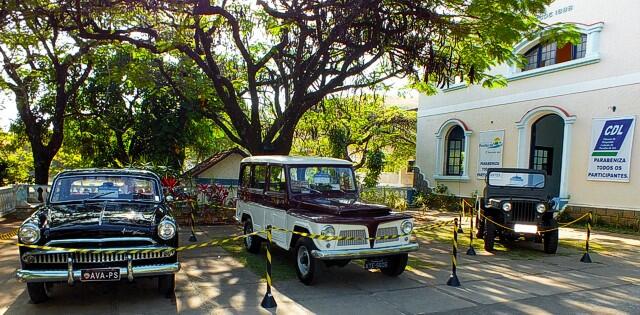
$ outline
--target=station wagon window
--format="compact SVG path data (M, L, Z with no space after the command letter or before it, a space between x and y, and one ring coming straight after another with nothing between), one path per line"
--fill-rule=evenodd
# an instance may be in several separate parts
M251 179L251 166L249 165L244 165L242 169L240 181L240 185L243 187L249 187L249 186Z
M253 174L250 187L251 188L257 189L264 190L265 186L266 179L267 167L266 165L255 165L253 168Z
M275 192L286 192L286 185L284 168L281 166L271 166L270 168L269 187L268 191Z
M308 166L304 167L291 167L289 173L292 193L313 193L333 191L352 192L356 190L353 171L350 167L324 166Z

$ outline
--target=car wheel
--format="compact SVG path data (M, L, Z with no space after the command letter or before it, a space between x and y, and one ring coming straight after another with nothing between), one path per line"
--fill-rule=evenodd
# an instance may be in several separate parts
M45 302L49 298L46 287L46 283L27 283L27 290L31 301L35 304L37 304Z
M484 227L484 249L489 252L494 250L494 245L496 234L496 225L491 222L487 220L485 220Z
M557 229L552 231L544 233L543 240L543 244L544 252L548 254L555 254L557 251L559 240L559 232Z
M311 239L305 238L299 238L296 243L295 251L296 267L296 272L299 279L303 284L308 285L312 285L317 278L317 274L319 273L319 267L318 260L311 255L311 251L316 248Z
M255 235L251 236L245 237L244 242L245 248L246 248L248 252L256 254L260 252L261 244L262 239L257 235ZM253 226L252 221L251 219L247 219L244 224L244 235L245 235L253 233Z
M158 288L160 293L167 297L169 297L174 293L175 289L175 274L170 274L172 275L167 275L159 276L158 279Z
M476 216L477 228L476 234L475 237L479 239L484 237L484 220L481 220L479 216Z
M408 261L408 254L401 254L390 257L389 267L385 268L380 268L381 272L387 276L396 277L403 273L407 265Z

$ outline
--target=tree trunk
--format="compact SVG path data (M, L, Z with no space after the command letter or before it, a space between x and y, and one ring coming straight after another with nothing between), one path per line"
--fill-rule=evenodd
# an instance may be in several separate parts
M42 148L36 149L36 147L32 147L32 153L34 160L34 174L35 184L40 185L48 185L49 179L49 172L51 163L53 159L53 156L51 156Z

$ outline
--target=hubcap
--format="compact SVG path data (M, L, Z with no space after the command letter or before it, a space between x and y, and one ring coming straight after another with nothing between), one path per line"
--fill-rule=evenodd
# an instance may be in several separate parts
M306 247L305 246L301 246L298 250L297 257L297 262L298 268L301 274L303 275L307 275L309 271L310 265L310 259L309 254Z

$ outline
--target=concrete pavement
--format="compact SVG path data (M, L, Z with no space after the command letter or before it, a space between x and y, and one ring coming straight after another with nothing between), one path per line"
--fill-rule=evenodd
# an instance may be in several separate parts
M640 314L640 240L636 237L594 232L594 241L618 249L614 251L601 254L592 254L593 264L579 263L580 251L563 247L558 255L535 255L525 258L513 257L504 253L490 254L476 248L478 256L460 255L458 275L463 286L455 288L444 285L450 274L450 245L421 238L422 249L411 257L423 262L397 278L389 278L378 272L370 272L353 263L343 268L333 267L325 270L318 284L310 288L293 279L274 283L273 293L279 306L274 312L282 314L411 314L434 313L487 314L555 314L559 313ZM33 305L29 301L24 285L14 280L14 272L18 265L16 246L0 243L0 313L13 314L93 314L263 314L270 313L258 307L266 288L260 277L242 265L221 248L215 247L184 253L182 258L183 268L177 278L175 298L164 298L157 293L155 281L142 279L132 283L78 285L71 287L60 285L53 288L53 298L45 304ZM203 227L199 238L227 236L240 231L239 227ZM584 233L580 230L562 229L561 239L582 238ZM539 250L540 244L518 244L517 247L531 247L531 251ZM184 244L189 235L183 232ZM462 242L459 248L466 249L466 243Z

